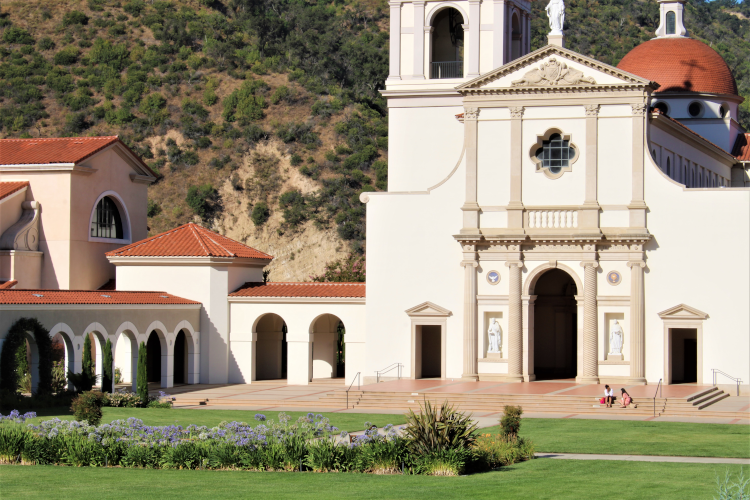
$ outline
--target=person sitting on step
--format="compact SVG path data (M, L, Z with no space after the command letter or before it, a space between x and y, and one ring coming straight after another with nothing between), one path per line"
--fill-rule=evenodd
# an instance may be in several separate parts
M614 395L612 390L609 385L605 385L605 390L604 392L606 407L612 407L612 404L616 399Z
M623 408L627 408L627 407L632 401L632 399L628 393L624 388L621 388L621 403L620 407Z

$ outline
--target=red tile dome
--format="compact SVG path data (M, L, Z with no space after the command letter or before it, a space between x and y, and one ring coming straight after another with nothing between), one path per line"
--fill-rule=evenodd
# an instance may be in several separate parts
M657 38L638 45L621 60L617 67L623 70L658 83L661 87L655 92L693 92L738 95L737 85L726 62L718 53L703 42L690 38Z

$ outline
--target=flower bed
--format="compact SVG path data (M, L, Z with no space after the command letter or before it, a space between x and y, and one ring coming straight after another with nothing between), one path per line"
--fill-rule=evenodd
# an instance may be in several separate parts
M258 422L253 425L243 422L223 422L217 427L194 426L146 426L140 419L132 418L95 426L82 422L53 419L44 421L39 425L23 424L24 417L29 418L35 415L24 416L15 412L13 418L0 426L0 463L49 464L80 466L111 466L180 469L234 469L268 471L336 471L345 472L435 474L452 475L504 465L533 457L533 446L519 439L514 442L483 442L482 446L445 450L430 454L409 453L409 440L399 435L398 429L388 424L381 431L367 423L364 435L352 437L332 426L327 418L311 413L293 422L283 413L279 414L279 422L268 420L261 414L254 416Z

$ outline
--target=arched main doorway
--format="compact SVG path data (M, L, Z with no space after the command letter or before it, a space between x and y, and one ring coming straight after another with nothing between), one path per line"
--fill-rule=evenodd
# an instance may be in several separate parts
M344 341L345 328L343 323L337 316L330 314L323 314L314 320L310 330L314 335L312 350L312 379L344 377L345 364Z
M463 78L464 40L463 17L459 11L453 8L446 8L436 14L432 23L431 45L430 49L431 53L430 78L436 79L451 78Z
M255 359L255 380L264 380L287 379L287 329L286 324L280 316L272 313L267 313L258 320L255 329L257 337Z
M577 374L577 306L575 297L578 293L575 281L568 273L559 269L550 269L540 276L534 287L536 298L534 305L534 372L537 379L562 379L575 378Z

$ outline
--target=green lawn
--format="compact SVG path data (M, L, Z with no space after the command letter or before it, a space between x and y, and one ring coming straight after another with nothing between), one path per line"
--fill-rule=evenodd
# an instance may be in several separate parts
M118 408L104 407L102 423L108 423L114 420L135 417L143 420L146 425L165 425L176 424L186 426L192 424L213 427L224 421L242 421L254 424L260 423L255 421L254 416L259 413L264 415L269 419L277 420L279 412L258 410L247 411L241 410L198 410L192 409ZM381 428L390 423L396 425L405 423L405 417L401 414L361 414L339 413L322 413L329 418L332 424L342 430L351 431L364 430L364 422L369 421ZM62 419L74 419L72 415L67 408L55 408L38 411L39 418L26 420L36 425L41 421L56 417ZM308 412L285 412L294 420Z
M278 499L387 499L438 498L442 500L457 499L597 499L610 496L623 500L650 498L683 500L687 498L710 498L714 496L717 476L723 478L727 470L736 475L741 466L721 466L717 465L537 459L495 471L463 477L385 476L350 474L281 473L228 471L178 471L164 470L81 468L46 466L0 466L0 485L4 498L24 499L41 498L110 499L151 498L261 498L265 500Z
M750 458L750 425L707 424L643 421L618 421L571 419L523 419L520 434L533 441L537 452L656 455ZM480 430L484 433L499 433L499 426Z

